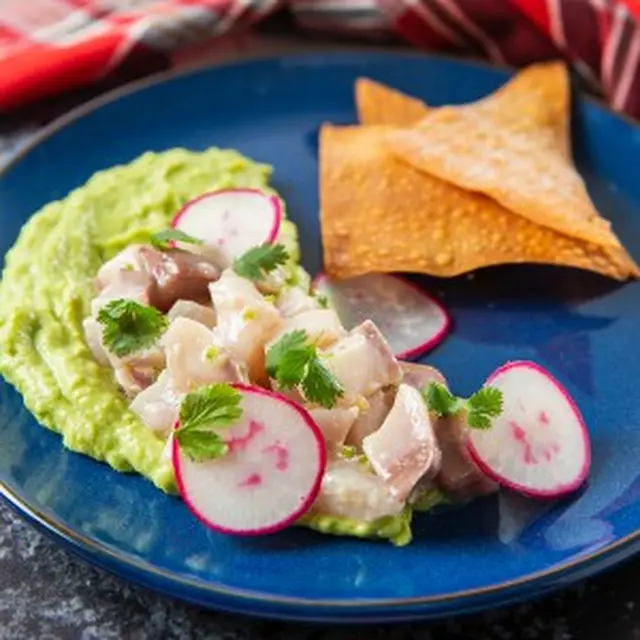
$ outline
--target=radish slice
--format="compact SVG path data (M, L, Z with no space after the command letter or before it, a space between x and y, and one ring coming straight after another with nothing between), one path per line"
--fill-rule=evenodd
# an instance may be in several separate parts
M492 374L485 384L502 390L504 403L502 413L488 430L470 429L469 440L470 452L474 460L485 474L501 484L529 496L552 498L561 496L579 488L588 476L591 458L589 435L580 412L566 389L543 368L532 362L519 361L506 364Z
M314 281L314 290L318 293L326 295L346 328L350 329L370 318L383 334L397 358L406 359L417 357L435 346L444 339L450 328L451 322L449 314L440 303L415 285L401 277L384 274L369 274L346 280L332 280L322 273Z
M221 458L200 463L194 462L181 452L177 438L173 439L173 462L179 491L191 511L207 526L222 533L250 536L272 533L291 525L309 509L317 497L326 466L326 449L321 432L306 410L283 396L260 388L238 383L231 385L242 394L242 415L238 423L222 431L230 451Z
M204 194L188 202L173 219L171 226L203 241L208 245L216 247L223 257L230 262L256 245L274 242L279 233L283 215L281 202L278 197L256 189L243 188L223 190Z

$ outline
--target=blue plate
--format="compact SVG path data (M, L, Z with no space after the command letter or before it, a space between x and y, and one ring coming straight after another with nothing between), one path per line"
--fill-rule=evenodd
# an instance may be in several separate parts
M504 494L460 509L417 518L414 544L400 550L388 544L322 536L306 530L293 530L262 539L235 539L213 533L200 526L178 499L165 496L142 478L117 473L91 459L65 451L58 436L38 426L11 387L0 382L0 480L2 493L18 510L87 560L159 591L210 607L282 618L351 621L403 620L461 613L526 598L563 586L626 559L640 548L640 340L640 284L618 284L587 273L552 268L510 267L479 272L474 279L426 280L426 285L443 299L453 314L457 330L430 358L464 394L478 387L490 371L508 359L534 359L550 369L568 388L582 408L593 438L593 470L589 486L571 499L546 505ZM364 74L437 104L473 100L495 89L509 77L507 72L457 61L415 55L370 53L325 54L267 59L165 77L121 91L83 109L52 128L13 163L0 178L0 256L13 244L22 224L45 203L66 194L98 170L133 159L142 152L180 146L202 149L211 145L233 147L276 168L275 180L301 233L305 266L313 273L320 267L317 182L317 132L321 122L354 122L353 81ZM599 209L609 218L631 252L640 259L640 129L591 102L577 101L573 120L575 157Z

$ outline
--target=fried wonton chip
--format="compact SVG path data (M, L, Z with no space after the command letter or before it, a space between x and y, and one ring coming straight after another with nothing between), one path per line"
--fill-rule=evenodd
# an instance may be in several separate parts
M430 109L415 127L388 132L385 139L388 148L396 157L428 174L438 177L459 187L489 196L510 210L537 224L586 241L621 250L621 243L611 229L610 223L599 215L589 197L583 181L569 157L568 83L564 66L557 63L532 66L516 75L514 79L493 94L475 103Z
M421 101L382 84L366 78L358 78L355 84L355 98L359 123L365 125L378 125L409 126L419 121L428 111L427 105Z
M384 140L388 128L367 126L336 127L325 124L320 133L320 187L322 234L325 268L330 275L339 278L347 278L371 272L414 272L449 277L487 266L508 263L540 263L570 266L590 270L621 281L638 270L623 249L600 246L566 236L509 211L490 198L464 190L398 161L387 151Z

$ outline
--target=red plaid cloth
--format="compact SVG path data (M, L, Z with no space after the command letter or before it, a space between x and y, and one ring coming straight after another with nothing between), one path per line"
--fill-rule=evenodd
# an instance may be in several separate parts
M595 90L600 90L614 108L640 118L640 0L289 0L89 0L0 0L0 110L7 110L47 96L98 81L123 65L170 59L170 53L207 39L233 36L286 4L302 27L342 34L372 37L395 35L422 49L452 51L479 55L500 63L519 65L563 55Z

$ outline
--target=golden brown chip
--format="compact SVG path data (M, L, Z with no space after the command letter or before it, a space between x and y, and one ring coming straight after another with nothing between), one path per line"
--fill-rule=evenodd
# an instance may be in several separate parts
M420 120L428 111L427 105L421 101L382 84L366 78L359 78L355 85L355 96L359 122L364 125L382 125L409 126Z
M459 187L490 196L505 207L535 223L592 243L620 249L620 243L607 221L600 217L589 197L583 181L568 156L566 143L568 130L566 73L560 64L535 65L517 75L512 81L490 96L472 104L430 109L417 125L411 128L389 131L385 138L388 149L398 158L424 172L447 181Z
M387 152L384 142L386 127L335 127L325 124L320 134L320 183L321 215L325 268L330 275L339 278L347 278L371 272L413 272L448 277L487 266L508 263L540 263L571 266L589 270L620 280L638 274L638 270L623 249L604 247L574 239L532 222L507 210L491 199L459 188L398 161Z

